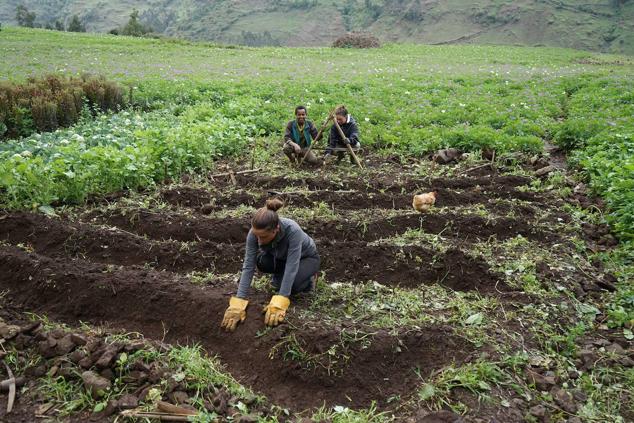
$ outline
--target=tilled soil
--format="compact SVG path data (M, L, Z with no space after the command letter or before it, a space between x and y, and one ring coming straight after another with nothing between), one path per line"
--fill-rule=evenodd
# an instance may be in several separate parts
M357 240L370 242L403 234L409 230L421 230L430 234L441 234L447 237L454 237L462 242L476 241L489 238L493 236L501 240L521 235L532 240L547 242L554 242L560 239L560 234L547 229L537 227L528 220L517 218L487 218L476 215L460 214L454 212L423 215L407 211L397 217L373 219L371 212L367 222L310 220L301 222L304 230L315 239L321 237L333 240L348 241ZM217 243L242 243L250 226L250 218L216 218L197 215L186 215L167 212L160 214L145 210L124 211L112 213L90 212L90 221L120 228L126 231L157 240L176 240L185 242L210 241Z
M98 263L128 266L148 264L157 269L175 272L208 271L219 273L236 273L241 269L242 246L237 237L243 238L249 227L247 219L227 223L225 237L221 236L221 221L213 222L214 231L200 232L204 240L187 246L171 240L153 240L114 228L103 227L54 219L38 214L21 212L5 217L0 238L14 244L26 244L40 255L64 259L70 257L89 260ZM384 284L406 287L415 287L421 284L439 283L455 290L477 290L483 292L508 289L497 276L490 273L485 263L480 259L468 257L458 249L440 253L416 246L399 247L391 245L369 245L364 241L346 241L345 232L335 232L342 234L343 241L334 241L326 235L329 231L314 229L313 233L324 234L316 240L323 259L322 267L331 281L379 281ZM133 220L119 219L120 226L128 226L141 232L149 231L160 236L159 226L149 224L136 227ZM384 223L380 227L389 229L383 231L368 229L366 233L377 237L377 232L388 236L407 224L407 222L388 226ZM412 221L421 223L422 219L417 216L410 216ZM200 224L198 228L210 228ZM150 220L157 215L149 214Z
M264 329L261 319L251 318L234 334L227 334L218 327L232 287L197 287L175 274L131 268L111 269L79 259L68 262L48 258L13 247L2 246L0 250L0 268L5 270L2 287L10 290L12 299L30 310L36 310L63 322L74 323L80 321L114 326L140 332L151 338L164 339L172 343L200 342L211 351L220 355L229 368L244 381L263 391L275 403L296 409L301 409L336 403L346 394L353 406L368 407L374 399L384 404L388 397L405 393L414 387L417 379L410 369L418 367L427 375L437 366L440 352L448 349L455 353L442 355L440 359L444 365L464 358L472 347L441 329L430 329L400 337L381 333L375 336L369 348L360 349L352 354L349 365L343 367L341 376L324 374L318 370L292 366L280 359L269 360L270 349L284 337L282 331L255 341L256 333ZM333 336L339 334L338 330L308 328L311 348L329 350ZM267 296L257 295L251 302L248 312L258 316L257 310L266 304Z
M100 210L98 206L81 214L80 218L52 217L26 212L3 213L0 225L0 287L17 307L75 325L80 321L116 327L173 343L198 342L222 360L234 377L266 395L272 402L297 411L326 404L368 408L376 400L380 408L387 407L389 398L406 397L421 383L413 368L423 377L453 363L461 363L476 348L443 327L426 327L409 331L373 332L367 344L343 345L345 358L333 365L329 362L302 363L289 362L271 352L293 334L311 352L318 355L339 344L343 328L326 327L316 322L293 322L294 331L287 325L260 336L263 326L258 310L268 301L269 294L256 291L251 299L246 322L233 334L223 333L218 326L236 284L213 279L217 274L237 274L241 268L245 237L250 226L249 218L221 218L203 215L199 208L209 204L214 211L243 205L260 206L272 191L295 187L313 192L282 196L295 207L309 207L324 202L342 217L350 210L368 210L368 221L312 220L299 222L317 242L327 283L343 281L355 283L370 281L406 289L428 284L439 284L457 291L476 291L493 297L513 290L482 259L465 253L461 247L492 238L500 240L521 236L540 243L566 242L562 234L534 222L536 210L547 208L562 220L568 217L559 210L557 200L517 189L531 179L515 176L467 177L431 180L409 177L394 182L386 176L337 182L321 178L295 179L288 177L237 177L237 188L219 180L212 189L187 186L163 189L159 198L175 207L155 210L127 208ZM498 215L489 217L450 211L419 214L410 211L412 194L438 189L438 207L479 204ZM397 245L385 240L413 230L444 237L453 247L437 252L428 245ZM192 271L211 272L211 282L203 286L193 284L188 276ZM376 209L401 210L394 218L373 217ZM520 201L516 206L494 200Z
M366 187L352 183L342 187L332 186L327 189L315 188L319 186L329 185L313 181L297 187L308 191L289 190L279 191L266 186L260 187L250 185L240 191L210 191L206 189L187 186L164 190L161 195L162 200L173 205L197 208L209 204L212 210L236 207L242 205L259 207L272 195L276 195L284 199L287 204L298 207L308 207L316 203L323 203L341 210L361 210L377 208L402 210L411 208L412 192L424 192L435 188L438 192L437 207L443 207L486 203L491 199L515 199L542 205L540 197L534 193L519 191L514 184L525 182L524 178L512 177L510 179L501 177L499 186L494 184L489 180L485 185L464 183L446 184L439 180L440 186L434 186L429 183L415 180L406 182L402 185L375 188L371 185ZM443 188L447 184L452 188ZM278 184L272 184L276 189Z

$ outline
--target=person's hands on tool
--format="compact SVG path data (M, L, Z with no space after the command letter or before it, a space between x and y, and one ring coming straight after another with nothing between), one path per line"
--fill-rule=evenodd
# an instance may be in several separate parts
M248 300L243 299L236 297L231 297L229 302L229 306L225 312L221 325L225 330L233 332L237 328L238 323L243 322L246 318L246 309L248 304Z
M295 154L299 155L301 152L301 148L298 144L294 142L290 142L290 146L291 145L293 149Z
M350 145L351 143L349 139L348 138L344 138L343 141L344 145Z
M272 327L277 325L284 321L285 317L286 311L290 305L290 299L281 295L274 295L271 299L269 304L263 309L263 313L265 313L264 321L266 325Z

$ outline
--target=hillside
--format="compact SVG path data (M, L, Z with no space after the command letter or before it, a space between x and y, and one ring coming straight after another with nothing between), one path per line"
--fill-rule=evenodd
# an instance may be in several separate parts
M338 36L350 30L368 30L386 42L509 44L556 46L606 52L634 54L634 0L590 0L583 3L554 0L522 0L518 1L482 0L478 2L468 2L461 0L400 0L391 2L380 0L351 0L336 2L325 0L240 0L211 2L200 0L117 0L108 2L97 0L6 0L0 3L0 23L15 24L16 5L23 4L37 14L37 22L42 25L59 20L67 20L76 13L86 24L89 31L106 32L125 23L134 7L139 10L142 22L153 27L156 32L170 36L237 44L304 46L328 45Z

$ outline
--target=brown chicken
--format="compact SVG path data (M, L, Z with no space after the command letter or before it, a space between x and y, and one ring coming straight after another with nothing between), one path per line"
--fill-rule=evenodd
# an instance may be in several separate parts
M432 191L432 192L416 195L413 198L412 207L417 211L421 213L427 212L434 205L436 201L437 191Z

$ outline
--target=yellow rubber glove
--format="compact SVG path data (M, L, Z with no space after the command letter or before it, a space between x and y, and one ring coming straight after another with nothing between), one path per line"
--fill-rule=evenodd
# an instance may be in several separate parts
M221 327L229 331L233 332L237 327L238 323L243 322L246 318L246 309L248 304L248 300L243 299L236 297L231 297L229 302L229 306L225 312Z
M290 301L289 298L279 295L274 295L271 299L270 303L263 309L264 314L266 312L264 321L267 326L276 326L282 322L285 317L286 311L290 305Z

